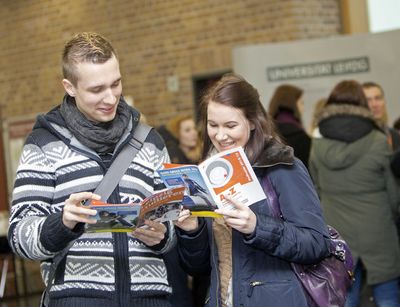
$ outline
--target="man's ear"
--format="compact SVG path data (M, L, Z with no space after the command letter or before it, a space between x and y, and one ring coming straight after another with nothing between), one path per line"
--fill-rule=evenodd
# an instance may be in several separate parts
M74 97L75 95L75 88L73 84L67 79L63 79L62 82L63 86L65 90L68 94L69 96Z

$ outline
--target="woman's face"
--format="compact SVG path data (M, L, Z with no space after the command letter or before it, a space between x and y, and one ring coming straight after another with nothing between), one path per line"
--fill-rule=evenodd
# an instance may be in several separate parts
M304 111L304 101L302 96L297 100L296 104L300 114L302 115Z
M250 132L255 126L247 119L241 110L233 107L227 106L211 101L208 103L207 114L208 118L207 123L207 133L218 152L233 148L240 146L245 147L250 137Z
M197 146L198 138L198 132L195 125L194 121L191 119L185 119L187 120L183 120L180 124L179 139L179 143L181 147L190 148L194 148Z

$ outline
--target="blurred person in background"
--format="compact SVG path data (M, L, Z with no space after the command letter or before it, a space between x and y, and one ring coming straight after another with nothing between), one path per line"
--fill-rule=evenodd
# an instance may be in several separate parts
M386 107L386 103L383 89L380 85L374 82L366 82L362 84L364 91L366 97L368 102L368 106L372 113L374 117L378 122L381 127L384 131L388 138L388 142L394 150L400 147L400 136L399 132L392 128L388 127L388 116Z
M391 164L392 170L396 177L400 178L400 148L397 148L397 149L393 156ZM399 134L400 132L400 117L395 120L393 127Z
M394 121L393 127L399 134L400 132L400 117L398 118Z
M365 268L367 285L371 285L374 299L378 306L399 306L399 291L397 279L400 275L400 252L395 222L395 217L398 213L399 207L399 191L390 168L390 156L392 151L382 130L378 126L371 113L361 85L357 81L341 81L335 86L317 120L322 138L314 139L310 157L310 171L320 196L324 215L328 223L337 229L348 243L353 254L355 262L355 281L349 292L346 307L358 306L363 276L363 267Z
M398 149L394 154L391 163L391 167L393 172L396 177L400 178L400 149Z
M201 148L197 129L194 121L191 115L178 115L170 120L166 125L160 126L157 130L163 138L166 144L172 163L189 164L198 164L201 152Z
M316 138L322 137L319 131L318 122L317 124L317 119L320 113L325 106L326 104L327 99L325 98L321 98L315 103L313 112L312 117L312 121L310 127L310 133L311 137Z
M270 101L268 111L271 117L275 119L278 131L285 141L292 147L293 147L295 156L301 160L306 167L308 167L308 162L311 143L311 139L304 129L302 122L302 116L304 109L303 90L295 86L287 84L283 84L276 89Z

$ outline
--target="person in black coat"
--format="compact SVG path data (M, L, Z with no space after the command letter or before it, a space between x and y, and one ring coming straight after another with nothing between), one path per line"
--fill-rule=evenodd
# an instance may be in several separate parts
M302 123L302 113L304 108L303 95L303 90L295 86L287 84L283 84L276 89L270 101L268 111L272 118L274 118L279 133L289 146L293 147L295 156L301 160L306 167L308 167L308 162L311 145L311 139L305 130Z
M396 177L400 178L400 149L398 149L394 154L392 159L391 166L393 173Z

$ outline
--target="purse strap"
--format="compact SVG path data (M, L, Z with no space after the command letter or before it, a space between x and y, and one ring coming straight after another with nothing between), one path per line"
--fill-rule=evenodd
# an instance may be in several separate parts
M130 141L124 147L115 159L106 173L102 180L93 193L100 195L102 200L106 201L113 191L122 177L125 173L133 159L142 147L146 139L152 128L146 124L139 122ZM53 284L57 267L73 245L76 240L73 240L61 251L54 256L52 264L49 271L49 275L47 285L42 298L44 306L48 306L49 300L49 291ZM90 200L89 202L86 204L90 204Z
M328 224L327 226L330 242L330 254L334 256L343 262L345 262L347 267L352 267L352 256L347 244L339 234L337 230ZM270 208L270 212L272 217L280 218L284 221L284 217L281 210L279 200L270 178L265 174L262 180L262 185L266 195Z
M267 197L268 202L269 204L271 216L274 217L284 219L283 215L281 211L279 200L275 190L267 174L264 174L263 178L262 179L262 186Z

